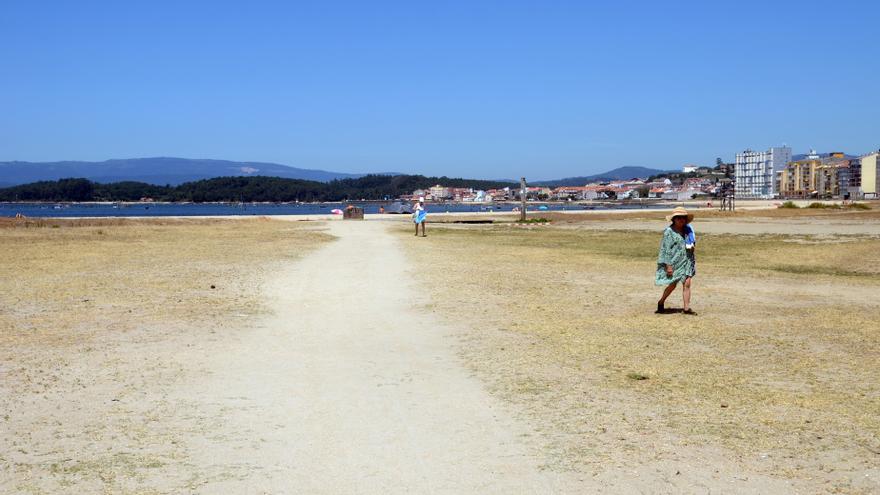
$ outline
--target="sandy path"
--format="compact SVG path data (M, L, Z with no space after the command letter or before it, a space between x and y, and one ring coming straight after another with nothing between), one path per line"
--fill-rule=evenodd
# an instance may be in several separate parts
M542 469L527 443L527 431L469 374L455 354L453 333L430 315L417 311L423 301L410 281L413 273L385 222L329 222L329 229L340 239L289 267L270 287L277 314L258 329L205 364L211 378L182 392L187 400L202 404L201 409L222 418L211 433L187 441L200 479L200 490L206 493L544 493L571 492L571 480Z

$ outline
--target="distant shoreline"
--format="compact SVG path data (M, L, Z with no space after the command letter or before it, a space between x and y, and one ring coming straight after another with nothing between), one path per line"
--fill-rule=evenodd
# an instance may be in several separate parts
M408 214L381 212L380 207L392 201L353 201L347 202L298 203L157 202L0 202L0 218L11 219L18 217L29 218L232 218L261 217L309 219L328 219L342 217L332 211L344 209L348 205L361 206L368 218L407 218ZM527 203L527 213L532 217L547 214L622 213L644 211L667 211L676 206L682 206L695 211L708 211L720 209L719 201L691 200L680 202L668 200L627 201L575 202L543 202L531 201ZM505 202L481 203L460 202L428 203L428 210L431 216L457 216L518 215L520 202ZM779 208L783 200L750 199L737 201L736 210L754 210ZM797 206L804 207L815 201L807 200L793 201ZM880 208L876 201L866 201L876 208ZM839 201L823 201L829 204L839 204Z
M410 203L410 200L391 199L393 200L351 200L306 202L216 201L89 201L0 201L0 205L79 205L86 206L95 205L104 206L123 205L127 206L138 205L220 205L224 206L249 205L279 205L292 206L301 205L305 206L350 204L355 205L359 204L380 205L396 203ZM527 205L579 206L586 207L654 205L704 204L708 202L713 202L714 198L681 201L651 198L646 200L610 200L592 201L588 200L570 201L528 201ZM512 207L521 205L521 201L513 200L507 201L480 202L462 201L425 201L430 206L452 205L457 206L507 206ZM742 202L759 202L776 200L748 199L741 199Z
M311 220L316 221L341 219L342 215L331 213L339 203L305 204L298 206L269 204L243 205L193 203L189 204L161 203L133 203L131 207L113 208L114 203L95 203L61 204L56 203L6 204L0 203L0 218L12 220L19 214L25 219L150 219L165 218L238 219L260 217L306 221ZM643 211L663 212L682 204L693 211L705 211L718 210L719 204L713 204L711 208L704 202L661 202L633 206L621 205L595 205L591 208L578 205L563 208L558 204L541 210L542 203L530 203L527 212L530 217L555 214L571 215L584 214L622 214ZM429 204L430 216L436 218L515 216L520 213L512 207L519 205L513 202L482 208L478 205ZM409 218L409 214L380 213L377 203L365 208L365 218L380 220L404 220ZM780 202L769 200L752 200L741 203L736 209L745 210L777 209Z
M324 215L332 216L333 210L342 210L349 206L357 206L363 209L365 214L384 214L387 207L400 200L390 201L367 201L296 203L254 202L171 202L149 201L123 202L44 202L0 202L0 217L54 218L181 217L304 216ZM570 202L546 202L531 201L527 203L527 211L531 214L570 211L578 212L603 211L664 210L681 203L652 200L639 202L632 201ZM486 213L518 213L521 203L513 201L482 203L449 201L441 203L427 203L430 214L453 213L472 215ZM693 203L692 208L706 208L706 203Z

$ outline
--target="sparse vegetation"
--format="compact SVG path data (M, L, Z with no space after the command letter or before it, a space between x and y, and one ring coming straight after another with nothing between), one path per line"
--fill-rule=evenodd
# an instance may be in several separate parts
M190 359L198 345L210 345L218 333L243 332L241 315L259 315L266 311L260 284L278 265L317 247L330 236L312 230L310 225L258 219L234 220L105 219L101 220L24 220L0 222L0 242L5 254L0 260L0 364L0 419L0 493L166 493L193 492L177 486L187 460L186 435L208 435L221 420L208 411L180 416L185 399L168 400L167 392L181 377L182 367L175 359ZM189 346L162 354L162 344L185 341ZM189 467L194 482L204 479ZM175 418L176 426L159 418ZM142 486L145 477L155 482Z
M819 210L839 210L843 209L854 210L871 210L871 206L865 203L858 202L846 203L847 204L829 203L813 202L804 208ZM795 204L792 208L798 208ZM787 207L784 202L783 207Z
M499 225L477 229L436 227L432 242L409 253L431 280L433 310L455 321L468 321L473 328L462 350L475 372L500 396L528 411L530 417L555 433L545 439L559 465L597 470L626 451L632 461L647 442L655 450L670 435L683 445L705 442L743 454L765 451L772 460L758 467L769 475L815 480L819 464L792 460L817 459L838 469L818 477L847 492L862 466L870 465L880 449L880 400L873 385L880 382L880 369L873 365L880 350L880 329L873 315L880 313L880 238L866 236L852 237L703 234L699 246L694 305L700 317L652 314L659 291L652 283L659 233L592 229L603 221L642 217L657 220L655 211L616 215L563 216L548 229L528 230ZM848 219L847 210L799 210L787 212L794 217L837 215ZM516 384L531 380L548 384L541 393L520 394ZM737 217L781 216L777 209L758 212L736 212ZM607 434L583 435L596 424L609 429ZM680 291L666 305L680 308Z
M552 221L551 220L541 217L537 217L539 218L527 218L524 220L517 220L516 223L525 224L544 224L549 223Z

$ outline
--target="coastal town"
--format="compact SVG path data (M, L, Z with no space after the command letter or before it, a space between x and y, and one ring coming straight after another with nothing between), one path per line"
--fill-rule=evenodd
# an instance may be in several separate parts
M745 150L736 154L735 163L726 163L719 158L714 166L686 164L678 171L661 173L650 177L635 177L623 180L602 180L580 185L537 185L525 187L526 199L532 201L574 201L651 199L679 201L731 197L739 199L837 199L845 200L877 199L880 186L880 150L855 157L842 152L817 153L814 149L803 155L792 155L791 147L781 146L762 151ZM430 188L413 190L412 194L400 196L402 200L417 200L485 203L520 199L520 189L515 187L483 190L454 187L438 184Z

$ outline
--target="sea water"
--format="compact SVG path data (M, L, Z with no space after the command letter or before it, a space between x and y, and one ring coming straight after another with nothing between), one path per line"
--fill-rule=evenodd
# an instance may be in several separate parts
M13 217L20 213L27 217L131 217L194 216L238 216L311 215L331 214L331 210L344 208L349 205L361 206L366 213L379 213L380 206L387 206L388 203L371 202L367 203L351 202L353 203L299 203L295 204L237 203L35 203L0 203L0 217ZM670 208L674 205L658 204L603 204L591 205L567 204L528 204L528 211L538 213L542 211L580 211L600 209ZM489 205L452 203L446 204L429 204L427 206L429 213L454 212L471 213L491 211L496 212L512 212L518 205L510 203Z

